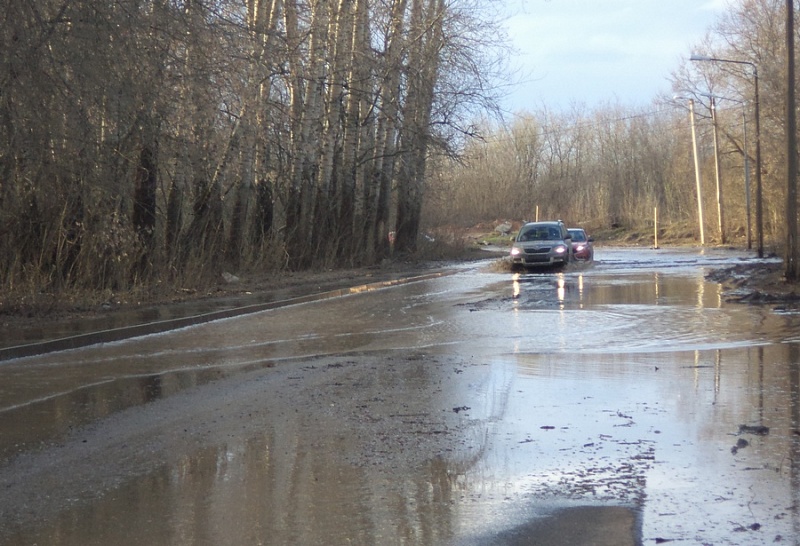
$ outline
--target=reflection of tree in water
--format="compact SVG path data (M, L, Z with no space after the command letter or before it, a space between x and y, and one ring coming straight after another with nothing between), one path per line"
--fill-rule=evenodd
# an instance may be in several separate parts
M160 398L162 393L162 379L161 375L153 375L142 378L140 381L140 386L143 396L144 402L151 402Z
M790 476L792 503L794 507L800 506L800 460L800 400L797 400L800 396L800 346L796 343L788 344L789 387L791 410L791 421L793 430L790 436L791 440L790 453ZM793 516L793 528L795 537L800 537L800 521L797 510L792 510ZM763 366L763 348L759 347L759 361Z

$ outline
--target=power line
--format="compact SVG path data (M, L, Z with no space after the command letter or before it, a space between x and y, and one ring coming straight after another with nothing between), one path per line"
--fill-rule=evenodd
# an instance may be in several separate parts
M566 132L572 132L577 130L594 128L606 125L611 125L634 120L654 117L663 114L675 112L675 108L668 109L665 108L642 113L633 114L607 119L591 121L585 121L565 126L549 128L538 126L536 133L530 136L539 137L545 137ZM498 143L514 141L519 138L513 135L503 136L495 135L482 140L487 143ZM527 119L527 116L515 114L518 119ZM535 116L531 115L534 121L540 122Z

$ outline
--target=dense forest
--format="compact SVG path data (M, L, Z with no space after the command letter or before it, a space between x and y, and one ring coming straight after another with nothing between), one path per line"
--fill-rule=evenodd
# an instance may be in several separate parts
M479 222L557 217L592 229L614 226L632 230L652 227L656 210L662 226L675 226L696 239L699 199L709 242L737 242L761 230L769 250L780 251L785 216L784 7L782 0L738 0L692 52L737 62L686 62L671 75L673 92L646 105L607 104L597 107L503 113L499 107L503 85L513 79L497 0L46 0L8 3L0 18L0 290L5 296L66 290L115 291L156 284L187 285L231 272L360 266L378 263L389 255L391 231L395 253L414 253L423 231L445 227L452 233ZM763 215L754 223L755 179L761 180Z
M44 0L6 2L0 33L0 283L5 292L65 289L118 290L154 282L190 283L228 270L339 267L374 263L387 255L391 230L397 251L413 252L418 236L428 157L453 153L475 113L496 107L488 82L501 59L502 42L486 1L400 0Z

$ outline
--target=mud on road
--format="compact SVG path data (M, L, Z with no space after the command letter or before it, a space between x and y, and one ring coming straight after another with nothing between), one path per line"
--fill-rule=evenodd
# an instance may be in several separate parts
M486 408L475 403L475 385L486 382L487 365L479 360L413 352L318 358L244 373L122 411L41 446L5 465L0 473L1 538L4 544L277 544L531 544L572 544L623 545L637 543L636 486L623 495L624 480L641 481L641 468L653 462L648 447L634 448L618 469L607 459L571 469L563 483L548 483L527 493L550 499L544 511L511 503L507 487L473 488L471 474L486 454L488 426L501 415L485 415ZM511 447L535 445L530 435L513 435ZM544 433L552 428L545 419L538 428ZM206 512L214 518L198 521Z
M753 264L748 256L686 251L645 254L611 249L592 267L512 276L487 264L464 265L452 275L314 303L306 302L135 339L0 363L0 454L0 542L11 544L524 544L647 544L668 541L725 544L793 543L800 525L797 512L798 382L797 313L787 305L729 305L729 289L705 279L710 271Z

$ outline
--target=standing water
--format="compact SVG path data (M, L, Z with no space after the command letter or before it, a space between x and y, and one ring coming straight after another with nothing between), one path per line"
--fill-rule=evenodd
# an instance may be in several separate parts
M4 544L525 544L733 544L798 543L800 535L798 457L800 446L800 324L791 310L728 303L720 285L704 280L708 270L755 260L729 251L599 249L594 264L561 272L499 273L487 264L469 265L453 275L380 290L264 311L156 335L0 363L0 541Z

